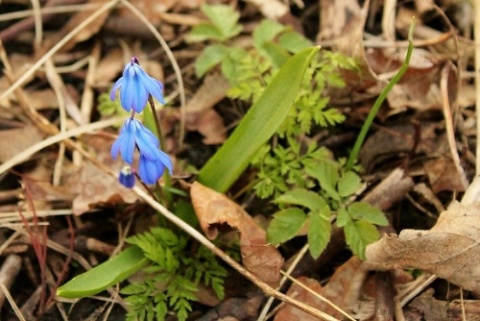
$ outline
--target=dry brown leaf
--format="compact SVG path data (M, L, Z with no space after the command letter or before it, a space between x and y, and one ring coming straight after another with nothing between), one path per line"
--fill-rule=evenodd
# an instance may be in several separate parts
M202 85L186 105L186 114L187 112L186 126L187 130L200 132L204 136L203 143L206 144L220 144L224 142L226 138L226 129L222 119L218 113L213 108L217 103L225 97L230 86L227 80L223 76L216 74L211 75L207 75L204 80ZM179 112L176 116L180 117Z
M215 110L211 109L204 112L194 113L187 113L186 126L187 130L192 131L197 131L202 134L204 138L203 138L202 142L207 145L214 145L223 143L226 139L226 135L227 131L221 117Z
M404 230L398 235L387 235L378 241L367 246L366 253L367 261L373 269L385 270L395 268L415 268L430 272L442 278L467 290L480 291L480 202L465 206L455 201L449 207L446 211L442 212L435 226L428 230Z
M44 134L34 126L25 126L23 127L5 130L0 131L0 162L4 162L13 157L19 154L28 148L43 140Z
M322 287L318 281L304 277L297 278L299 281L316 292L332 302L343 310L349 312L357 301L367 272L363 267L363 261L353 256L351 259L338 268L326 286ZM341 313L323 301L299 286L295 284L288 290L287 295L337 318L344 318ZM318 319L290 305L285 305L276 315L273 321L289 321L293 320L314 321Z
M280 269L283 263L283 259L278 250L267 242L266 232L262 229L244 209L229 199L224 195L213 190L197 182L193 182L190 193L194 207L202 229L209 239L215 239L218 233L217 227L226 223L229 227L237 229L240 233L240 245L243 263L245 267L263 281L272 286L277 286L280 279Z
M74 29L88 17L92 15L97 9L88 9L79 12L73 15L65 26L58 32L52 35L43 42L42 46L41 53L47 52L50 48L57 44L57 42ZM85 41L94 35L101 29L109 14L109 11L105 12L75 35L67 44L63 46L61 50L65 52L74 47L78 43ZM91 0L86 3L93 4L98 4L100 5L108 2L110 0Z
M348 5L348 12L355 14L348 19L339 37L335 39L335 50L349 57L355 58L356 62L357 62L358 72L349 72L345 71L344 78L348 85L352 86L355 88L369 88L379 81L378 77L372 69L368 60L363 42L364 28L368 12L369 1L366 1L362 9L352 9L356 7L352 4ZM335 13L332 18L337 19L337 15Z
M85 162L77 172L66 179L63 185L64 187L77 195L73 201L72 210L75 215L80 215L97 206L107 204L109 205L121 203L134 203L139 198L130 190L119 183L117 179L102 171L90 162ZM82 142L94 150L97 160L108 166L113 170L118 172L122 166L122 162L116 162L111 159L110 152L110 147L113 142L112 138L96 134L97 135L82 135Z
M182 8L189 8L191 9L201 7L199 6L205 2L204 0L130 0L131 4L137 8L152 24L157 25L162 22L162 13L166 12L175 6L179 10ZM131 11L126 8L120 8L119 12L121 16L129 17L132 16ZM134 19L137 19L136 15Z
M449 191L460 192L465 191L465 186L461 176L458 172L453 161L450 157L444 155L437 158L426 161L423 166L428 177L432 190L436 193L443 191Z
M123 54L123 49L118 48L107 51L109 52L106 55L98 64L94 80L92 86L110 86L110 84L122 71L124 67Z

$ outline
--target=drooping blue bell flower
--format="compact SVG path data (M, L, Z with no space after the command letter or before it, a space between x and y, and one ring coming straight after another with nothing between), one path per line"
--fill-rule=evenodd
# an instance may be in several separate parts
M145 127L141 122L133 118L129 118L123 125L118 138L113 144L111 150L111 156L115 161L119 152L122 158L126 163L131 164L133 163L133 156L135 148L139 149L140 154L151 160L162 159L162 153L164 154L159 148L159 141L152 132Z
M148 75L139 65L137 58L133 57L129 63L126 66L123 72L123 76L116 81L110 93L110 98L113 102L115 99L116 90L120 89L120 99L121 105L126 111L130 112L132 109L138 113L142 112L145 107L150 95L157 99L160 103L165 104L163 93L163 84L159 81Z

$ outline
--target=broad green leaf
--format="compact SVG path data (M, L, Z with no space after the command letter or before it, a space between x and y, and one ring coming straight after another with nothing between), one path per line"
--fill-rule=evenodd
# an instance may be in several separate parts
M305 71L314 55L318 52L318 47L313 47L300 52L290 58L274 77L258 100L250 109L235 130L223 145L200 171L197 178L199 182L219 192L225 192L234 182L246 168L259 148L273 136L289 112L300 86Z
M339 165L335 162L331 160L324 160L314 167L306 168L306 173L315 178L319 181L321 187L332 199L336 200L340 200L340 197L336 190L336 186L339 179L338 169Z
M355 202L348 206L348 211L353 219L358 220L362 219L376 225L384 226L388 226L388 221L383 212L379 209L367 203L363 202Z
M293 53L296 53L309 47L312 46L312 42L299 33L295 31L291 30L288 31L283 33L279 36L279 40L278 41L281 46L289 51Z
M353 194L360 189L360 188L362 184L361 179L357 174L352 171L348 171L342 175L338 182L338 194L343 197L345 197L349 196Z
M201 9L209 19L210 23L200 23L193 27L191 32L186 39L189 41L202 41L211 39L215 40L224 41L237 35L241 32L242 28L238 23L239 14L233 7L225 5L211 5L203 4Z
M267 235L269 242L275 245L285 242L296 236L299 231L305 222L307 218L306 214L301 210L297 208L287 208L289 209L282 210L274 214L274 217L269 226L267 231Z
M237 35L241 32L242 28L238 23L238 21L240 14L234 7L226 5L211 5L203 4L200 9L205 13L212 23L214 25L220 30L221 30L224 37L222 40L228 39Z
M144 266L148 263L148 259L145 258L141 249L135 246L131 246L111 259L72 279L57 289L57 295L61 297L70 298L79 298L94 295L106 289L111 286L124 280Z
M221 40L223 37L221 30L220 30L215 26L210 23L204 22L206 23L200 23L194 26L189 34L186 39L190 42L199 42L209 40Z
M352 221L349 213L346 208L340 208L339 210L338 208L337 214L336 223L338 227L342 227Z
M376 227L371 223L364 220L360 220L352 223L352 221L345 225L344 230L345 234L346 242L354 254L358 256L360 259L365 260L365 250L367 245L379 239L380 235Z
M195 62L195 71L198 78L202 77L204 74L222 61L228 52L228 48L222 45L210 45L198 56Z
M316 210L321 208L328 207L327 203L321 196L314 192L308 190L306 189L299 188L288 191L275 199L275 202L280 203L293 204L305 207L311 210Z
M265 19L256 27L252 35L255 45L257 49L260 53L264 53L262 51L264 43L271 40L284 30L287 28L283 25L278 23L272 20Z
M310 220L310 224L308 232L308 242L310 250L311 255L315 260L321 254L326 247L330 239L331 235L330 211L329 207L327 206L322 209L318 209L313 211L309 214Z

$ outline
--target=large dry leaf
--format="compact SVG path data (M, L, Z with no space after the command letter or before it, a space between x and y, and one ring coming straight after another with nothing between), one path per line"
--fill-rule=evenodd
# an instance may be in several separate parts
M0 162L4 162L22 152L26 149L34 145L42 140L44 136L44 134L34 126L25 126L22 127L0 131Z
M267 242L266 233L243 208L229 199L224 195L213 190L195 181L191 187L191 194L192 202L201 226L208 238L215 239L218 233L217 227L222 224L226 224L232 228L238 229L240 233L240 243L243 265L251 272L263 281L273 286L277 286L280 279L280 269L283 263L283 258L276 248Z
M367 273L361 260L353 256L351 259L338 268L326 286L323 288L317 280L304 277L297 278L299 281L315 292L321 295L332 302L343 310L348 312L352 310L353 306L358 300L363 283ZM337 318L343 318L342 314L331 306L298 285L295 284L288 290L287 295ZM293 320L312 321L318 320L318 318L312 316L290 305L285 305L276 315L273 321L289 321Z
M65 179L64 188L76 194L72 206L72 210L75 215L80 215L95 207L108 204L111 205L121 203L134 203L138 198L132 191L119 183L117 179L102 171L90 162L85 161L76 173ZM123 165L119 162L113 161L110 155L110 149L113 139L98 134L96 135L82 135L82 142L94 150L97 160L108 166L113 170L118 172Z
M224 77L217 74L205 76L204 82L187 104L185 109L187 114L186 123L187 130L200 132L204 136L203 143L206 144L220 144L224 142L226 138L226 129L222 119L218 113L213 108L216 104L224 98L230 86L228 82ZM180 117L180 113L178 112L178 117Z
M398 235L387 235L378 241L368 246L366 250L367 261L373 269L414 268L430 272L467 290L480 291L480 203L476 203L466 206L454 201L445 212L441 214L436 225L429 230L404 230Z

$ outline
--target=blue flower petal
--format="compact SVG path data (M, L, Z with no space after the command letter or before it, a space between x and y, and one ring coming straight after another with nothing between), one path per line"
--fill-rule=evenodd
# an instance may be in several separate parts
M112 88L111 92L110 93L110 97L111 101L113 101L115 100L115 96L116 92L121 86L123 81L123 77L120 77L115 83Z
M131 62L128 63L124 69L122 77L116 81L110 93L110 97L113 101L115 98L115 92L120 88L120 101L123 108L127 111L131 111L132 107L135 112L142 112L146 105L150 94L163 104L165 104L163 93L163 86L161 82L151 77L138 65L138 61L136 58L132 58Z
M139 164L139 170L138 172L141 180L147 184L154 184L163 174L164 170L164 166L161 162L157 161L153 161L148 159L141 154Z
M141 69L140 68L138 75L140 80L148 92L149 93L158 100L158 101L163 104L167 104L166 103L163 96L163 84L159 81L149 76L146 72Z
M173 164L170 158L167 154L162 151L160 151L160 161L164 166L165 168L166 166L170 174L174 173L173 172ZM162 173L163 175L163 170Z
M133 103L134 97L135 99L136 94L135 90L136 90L134 81L131 77L127 76L124 75L123 80L120 91L120 98L121 104L124 109L129 112L131 110Z

